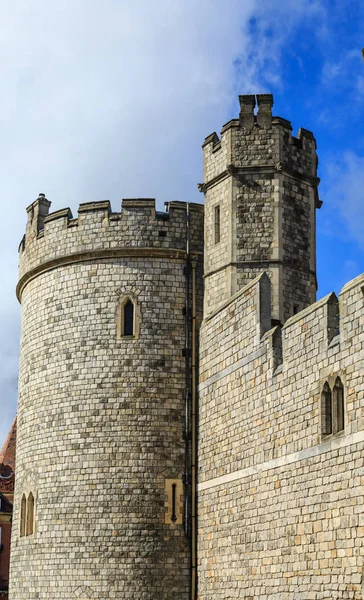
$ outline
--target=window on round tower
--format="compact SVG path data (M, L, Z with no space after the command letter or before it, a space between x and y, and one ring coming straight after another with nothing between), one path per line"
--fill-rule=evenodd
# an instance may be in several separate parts
M32 535L34 532L34 507L35 509L34 501L34 497L32 493L33 492L30 492L28 498L27 507L26 528L26 535Z
M24 493L21 500L20 522L20 537L21 537L25 536L26 530L26 497Z
M135 339L139 338L140 308L136 296L128 294L120 297L116 308L116 339L123 339L128 338L131 339Z
M130 336L134 335L134 305L130 299L125 303L124 308L124 332L123 332L125 336Z

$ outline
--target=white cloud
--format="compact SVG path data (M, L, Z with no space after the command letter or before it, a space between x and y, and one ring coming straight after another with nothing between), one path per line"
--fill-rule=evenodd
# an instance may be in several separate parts
M332 229L335 235L357 242L360 247L364 250L364 156L359 156L351 152L346 152L344 155L331 160L326 169L325 179L328 183L325 190L325 196L329 199L331 207L335 210L331 210L331 223ZM334 216L338 214L342 217L334 222Z
M321 122L330 122L330 126L337 128L342 126L343 117L349 104L352 116L357 117L362 113L362 103L364 100L364 78L362 74L363 68L361 51L359 47L338 51L335 55L335 61L331 57L323 63L321 75L321 91L333 93L339 101L332 101L331 111L326 108L320 115Z

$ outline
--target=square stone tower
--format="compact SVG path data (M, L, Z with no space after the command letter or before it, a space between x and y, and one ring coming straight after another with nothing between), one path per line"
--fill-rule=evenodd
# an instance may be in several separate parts
M293 137L291 122L279 117L272 117L273 96L269 94L240 96L240 117L230 121L222 128L220 140L215 132L208 136L203 144L204 156L204 183L199 186L205 195L205 295L204 306L205 316L264 270L269 274L272 284L272 312L273 322L283 323L287 319L316 300L316 264L315 209L319 207L316 146L313 134L305 129L300 129L297 137ZM253 114L257 103L258 107L257 115Z

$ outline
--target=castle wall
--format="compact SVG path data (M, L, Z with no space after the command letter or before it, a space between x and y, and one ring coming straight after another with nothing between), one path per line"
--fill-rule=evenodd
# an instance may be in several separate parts
M171 204L168 214L158 215L150 201L126 201L120 214L112 214L105 203L81 205L77 221L70 218L68 210L44 217L44 229L38 232L37 203L33 206L20 256L20 281L18 293L22 303L22 315L17 454L17 473L14 508L10 592L11 600L57 600L75 598L142 600L189 598L190 556L182 519L183 501L181 494L176 498L176 521L169 518L167 481L176 480L180 490L184 467L183 417L184 413L185 359L182 354L185 343L185 222L186 204ZM136 301L137 336L120 336L120 299L127 296ZM22 493L35 495L35 532L20 538L20 505ZM191 206L191 256L201 269L202 206ZM198 311L201 318L201 287L199 283Z
M363 542L364 530L362 452L364 437L364 275L345 286L340 296L340 333L338 337L338 307L336 297L332 294L288 320L283 330L283 356L281 351L279 329L268 330L266 278L259 277L204 321L201 332L201 345L199 475L199 600L214 600L240 598L268 600L362 599ZM345 396L345 431L325 436L322 432L322 390L326 380L332 385L338 375L342 379Z

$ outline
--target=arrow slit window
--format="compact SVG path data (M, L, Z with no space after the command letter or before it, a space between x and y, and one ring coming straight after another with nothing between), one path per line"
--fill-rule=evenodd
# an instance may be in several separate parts
M214 207L214 228L215 240L215 244L218 244L220 241L220 205Z
M135 339L139 338L140 312L140 307L136 297L132 294L127 294L120 297L116 309L116 314L115 318L116 322L116 339Z

